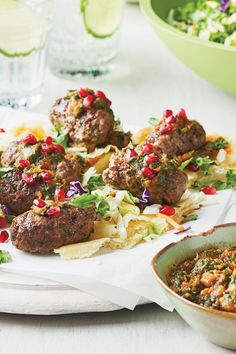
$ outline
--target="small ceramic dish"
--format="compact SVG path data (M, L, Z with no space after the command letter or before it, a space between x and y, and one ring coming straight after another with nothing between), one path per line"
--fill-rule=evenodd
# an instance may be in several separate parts
M211 341L221 346L232 349L236 349L236 313L222 311L204 307L189 301L175 293L167 284L167 277L171 269L183 261L194 256L197 252L212 247L227 248L232 247L236 247L236 223L218 225L206 232L195 236L188 236L178 242L169 245L156 254L152 261L152 268L158 282L163 289L170 302L183 319L194 329L198 331Z

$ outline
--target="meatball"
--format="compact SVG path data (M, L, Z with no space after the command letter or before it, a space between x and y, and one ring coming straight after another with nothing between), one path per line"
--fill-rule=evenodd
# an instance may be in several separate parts
M40 153L40 149L41 145L42 144L38 143L31 145L26 144L20 141L12 141L8 146L6 150L2 152L1 159L1 163L3 167L6 167L14 165L17 162L22 159L26 159L30 161L31 163L35 162Z
M54 252L53 250L64 245L80 242L86 240L90 235L93 230L94 221L96 215L95 208L79 209L68 205L68 206L61 208L59 215L53 216L43 215L39 215L30 210L15 218L10 229L12 242L15 247L25 252L46 254Z
M175 117L173 116L164 117L163 121L157 125L152 133L146 138L146 142L156 145L156 151L166 154L170 158L176 156L181 155L187 152L198 149L204 145L206 140L206 134L204 129L198 122L194 120L192 121L188 120L186 116L176 115ZM182 114L186 114L185 111L181 110Z
M178 202L185 191L187 187L187 176L175 166L174 162L170 161L162 162L157 156L153 155L156 159L154 163L148 167L145 167L145 159L143 156L137 155L133 158L127 157L127 153L120 152L113 155L110 161L109 167L103 172L103 178L105 183L116 189L127 189L134 195L141 198L145 189L149 192L149 203L164 203L173 204Z
M129 142L129 135L126 136L123 132L119 134L119 139L115 138L115 118L113 112L110 107L111 101L107 98L103 92L99 91L95 92L89 89L81 89L79 90L69 91L66 97L57 99L50 112L50 120L55 127L59 126L63 126L67 132L70 140L70 145L74 146L85 147L88 152L92 152L97 147L103 147L113 142L118 146L122 148Z
M33 200L44 190L44 194L47 190L47 194L50 194L50 185L45 183L41 180L37 180L32 184L28 184L22 180L22 171L17 169L13 169L13 170L5 174L4 178L0 178L0 203L5 204L9 207L14 215L20 214L30 209L33 203Z

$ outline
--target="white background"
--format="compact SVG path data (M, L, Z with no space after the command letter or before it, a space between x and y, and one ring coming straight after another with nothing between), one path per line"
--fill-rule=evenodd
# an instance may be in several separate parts
M158 39L139 11L137 5L128 5L122 29L121 50L115 71L110 75L95 82L82 80L72 83L54 77L48 73L46 77L44 94L41 102L33 111L47 113L54 99L65 94L66 88L72 88L80 86L99 88L105 91L112 100L115 114L121 118L124 123L129 124L145 125L147 118L151 116L161 116L163 110L167 108L177 109L181 107L185 107L190 116L201 121L209 132L218 132L235 135L236 103L236 98L216 88L198 77L183 66L163 45ZM214 354L230 352L208 342L196 333L175 313L169 313L161 309L156 305L148 305L138 308L133 312L126 310L117 312L71 315L56 317L43 317L0 314L0 354L45 354L49 353L66 354L79 353L84 354L116 354L121 353L140 354L146 353L150 354L189 353Z

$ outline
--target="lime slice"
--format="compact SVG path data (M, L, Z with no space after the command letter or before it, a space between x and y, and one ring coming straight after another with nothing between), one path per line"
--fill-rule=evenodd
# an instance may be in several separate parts
M124 5L125 1L123 0L81 0L81 10L83 14L83 18L85 27L88 33L92 35L97 38L103 39L112 36L116 32L119 27L121 20Z
M45 41L48 28L47 20L38 18L33 12L32 8L18 0L0 0L0 53L6 56L11 57L24 56L28 55L37 49L43 46Z

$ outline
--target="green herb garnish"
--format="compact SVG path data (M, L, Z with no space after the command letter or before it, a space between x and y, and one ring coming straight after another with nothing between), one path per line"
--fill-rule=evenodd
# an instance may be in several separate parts
M88 181L86 185L90 191L97 190L95 189L99 189L104 186L105 186L105 183L104 182L101 174L98 175L92 176L91 176Z
M200 190L202 187L207 186L213 186L218 190L222 190L234 188L236 187L236 173L231 169L227 171L226 176L226 181L222 181L216 180L218 181L200 182L198 181L194 182L193 187Z
M0 264L7 263L11 261L11 257L9 252L7 251L0 250Z
M184 163L183 161L179 167L180 170L183 171L193 159L193 157L189 159L184 161Z
M216 163L207 156L205 157L198 157L194 159L194 163L201 169L205 176L209 176L211 175L210 168Z
M68 146L69 137L67 132L64 127L58 125L52 128L52 133L51 133L53 138L57 143L61 145L65 148L69 147Z
M221 149L222 149L226 148L229 144L224 138L220 137L221 138L216 138L218 139L214 142L212 142L212 148L216 150Z
M4 177L7 173L13 170L13 168L11 167L0 167L0 178Z
M185 222L190 221L194 221L198 219L198 215L194 214L189 215L185 216L184 220Z
M95 205L96 205L96 209L99 214L103 216L104 214L105 216L106 211L109 210L109 206L108 204L103 197L93 194L84 194L74 198L71 202L71 205L75 207L83 209L87 209L92 207Z

